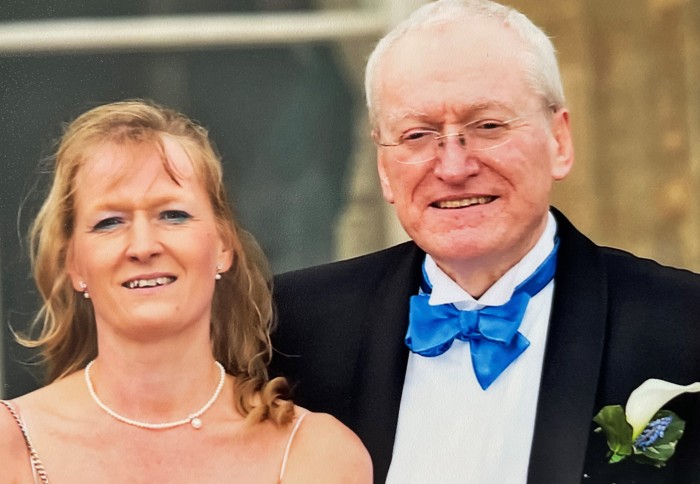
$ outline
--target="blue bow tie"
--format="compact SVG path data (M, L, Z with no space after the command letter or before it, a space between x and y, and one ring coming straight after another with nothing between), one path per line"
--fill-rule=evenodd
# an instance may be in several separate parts
M551 253L529 278L517 286L511 299L502 306L485 307L479 310L469 311L458 310L453 304L429 305L431 286L423 268L423 294L412 296L410 302L409 325L405 339L405 343L411 351L422 356L431 357L440 355L450 348L455 338L464 341L469 341L473 367L478 381L483 390L487 389L504 370L519 356L523 353L530 343L518 330L530 299L544 288L554 277L559 242L558 238Z

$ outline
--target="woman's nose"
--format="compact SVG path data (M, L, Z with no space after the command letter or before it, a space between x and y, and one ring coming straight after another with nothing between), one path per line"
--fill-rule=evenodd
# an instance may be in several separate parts
M127 251L127 255L134 260L145 261L160 253L162 248L157 236L157 230L150 221L140 217L133 220L129 232L129 237Z

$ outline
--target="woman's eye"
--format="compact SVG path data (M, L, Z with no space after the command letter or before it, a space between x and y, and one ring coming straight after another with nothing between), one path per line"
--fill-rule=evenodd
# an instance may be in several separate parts
M184 211L178 210L169 210L161 213L161 219L164 220L175 223L183 223L192 218L190 214Z
M110 217L102 220L93 226L93 231L103 231L111 229L122 223L122 220L118 217Z

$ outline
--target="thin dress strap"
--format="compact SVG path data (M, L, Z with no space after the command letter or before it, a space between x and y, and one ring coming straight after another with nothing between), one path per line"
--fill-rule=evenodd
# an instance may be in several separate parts
M0 401L8 410L18 425L21 431L30 455L30 459L35 482L39 479L41 483L45 484L49 483L48 477L43 464L40 459L37 452L32 444L25 424L21 417L10 402L1 399Z
M279 479L280 484L283 480L284 474L285 472L289 454L291 448L292 442L297 431L308 412L306 412L297 417L296 421L287 442L282 462Z

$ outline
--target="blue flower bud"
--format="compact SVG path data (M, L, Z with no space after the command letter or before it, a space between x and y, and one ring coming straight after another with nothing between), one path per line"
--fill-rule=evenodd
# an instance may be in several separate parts
M649 423L635 441L633 445L638 449L643 450L654 444L659 439L664 437L665 430L666 430L672 421L672 417L669 416L657 419Z

